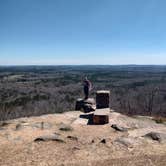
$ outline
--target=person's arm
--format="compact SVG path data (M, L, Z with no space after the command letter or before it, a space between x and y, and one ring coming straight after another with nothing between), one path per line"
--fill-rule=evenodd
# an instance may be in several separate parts
M92 90L93 86L92 88L92 84L89 80L89 90Z

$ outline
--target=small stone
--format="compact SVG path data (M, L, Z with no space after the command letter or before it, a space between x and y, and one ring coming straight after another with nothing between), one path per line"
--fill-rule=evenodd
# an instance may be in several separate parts
M24 127L20 124L21 123L17 124L15 130L17 131L22 129Z
M111 127L118 131L124 132L127 131L127 128L122 127L116 124L112 124Z
M37 137L34 141L34 142L38 142L43 141L43 142L50 141L55 141L63 143L65 142L63 139L56 135L45 135L43 136Z
M99 142L101 143L106 144L106 139L103 139Z
M81 149L77 147L73 147L73 150L79 150Z
M67 136L68 139L78 141L78 138L74 136Z
M59 129L59 130L64 131L72 131L74 129L69 125L63 124L62 123Z

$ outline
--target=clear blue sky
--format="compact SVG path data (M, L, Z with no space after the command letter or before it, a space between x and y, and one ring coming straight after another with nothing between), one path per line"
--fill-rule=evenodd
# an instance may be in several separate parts
M14 65L43 64L47 65L66 64L166 64L166 0L0 0L0 65Z

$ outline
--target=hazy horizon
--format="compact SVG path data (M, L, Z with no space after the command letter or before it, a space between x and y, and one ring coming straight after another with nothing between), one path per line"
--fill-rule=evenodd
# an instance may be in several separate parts
M42 64L44 65L36 64L38 65L34 64L32 64L20 65L22 64L18 65L13 64L11 65L0 65L0 67L22 67L26 66L24 67L38 66L45 67L49 66L47 67L62 66L128 66L128 67L132 66L130 67L135 66L139 66L137 67L146 66L144 67L148 66L146 67L153 66L164 66L165 68L166 64L113 64L115 65L109 64L74 64L76 65L68 64L62 64L56 65Z

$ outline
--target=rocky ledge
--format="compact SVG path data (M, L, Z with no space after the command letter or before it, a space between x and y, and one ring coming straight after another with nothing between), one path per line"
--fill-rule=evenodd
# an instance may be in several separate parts
M79 111L73 111L60 114L51 114L38 117L23 118L7 121L0 124L0 166L11 165L9 166L21 165L28 166L41 165L45 166L50 165L100 165L104 163L104 165L131 165L135 166L140 165L165 165L166 159L166 125L157 123L150 117L129 117L111 110L109 113L109 123L104 125L94 125L93 123L89 123L92 117L92 113L83 113Z

